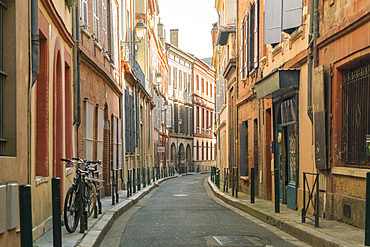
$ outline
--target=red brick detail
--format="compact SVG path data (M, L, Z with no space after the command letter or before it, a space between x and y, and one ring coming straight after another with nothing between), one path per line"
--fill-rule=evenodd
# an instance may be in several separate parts
M67 50L65 48L64 52L65 68L65 154L66 158L72 158L73 154L73 140L72 136L73 128L72 112L73 108L72 103L72 88L71 67L71 57Z
M35 162L36 176L48 177L49 175L48 163L49 163L48 151L49 139L48 132L49 114L49 68L48 64L49 59L48 36L48 23L46 19L40 11L39 16L39 24L40 28L39 32L40 36L40 67L39 76L36 83L36 100L35 133Z

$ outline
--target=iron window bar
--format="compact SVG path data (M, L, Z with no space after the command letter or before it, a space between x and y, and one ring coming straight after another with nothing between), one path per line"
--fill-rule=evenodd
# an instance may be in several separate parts
M360 167L365 166L370 164L370 158L366 152L366 138L370 135L369 116L369 110L370 104L369 100L370 94L370 87L369 83L370 73L370 64L366 64L349 71L348 73L343 76L341 88L342 88L342 110L343 132L342 156L347 165Z

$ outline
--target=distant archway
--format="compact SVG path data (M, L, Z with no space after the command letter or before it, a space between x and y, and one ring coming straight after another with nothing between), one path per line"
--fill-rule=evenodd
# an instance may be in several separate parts
M177 151L175 143L173 143L171 144L170 159L170 167L177 167Z
M182 167L184 170L185 164L185 149L183 144L181 143L179 147L179 154L178 152L179 159L179 167Z
M193 171L193 167L192 164L193 164L192 160L192 156L190 144L188 144L186 148L186 166L188 167L188 171Z

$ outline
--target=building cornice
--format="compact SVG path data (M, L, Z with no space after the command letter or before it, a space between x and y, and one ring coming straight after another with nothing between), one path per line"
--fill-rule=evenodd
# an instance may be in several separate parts
M55 7L53 2L50 0L40 0L43 5L48 15L52 20L60 35L70 48L72 48L75 42L72 36L72 35L67 29L62 18L57 11Z

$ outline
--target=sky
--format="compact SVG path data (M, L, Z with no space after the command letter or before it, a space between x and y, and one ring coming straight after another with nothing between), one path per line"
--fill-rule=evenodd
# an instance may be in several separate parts
M200 59L211 57L213 53L211 33L212 24L218 21L218 16L215 7L214 9L215 0L158 0L161 22L166 30L166 41L170 43L170 38L169 29L179 29L179 48L185 52L191 53Z

